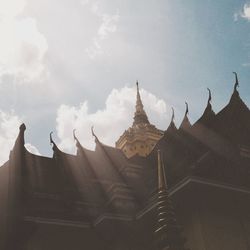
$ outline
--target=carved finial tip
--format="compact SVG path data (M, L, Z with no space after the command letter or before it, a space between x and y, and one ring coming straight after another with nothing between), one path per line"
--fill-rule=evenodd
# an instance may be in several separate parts
M172 112L171 122L173 122L175 117L175 114L173 106L172 108L171 106Z
M238 76L236 72L233 72L233 73L235 76L235 83L234 88L235 92L237 90L237 86L238 88L239 86Z
M50 144L54 144L54 142L52 138L53 131L51 131L49 135L50 137Z
M20 132L21 131L25 131L26 129L26 127L24 123L22 123L19 127Z
M75 133L76 129L73 129L73 136L74 140L78 139L76 138L76 134Z
M210 88L207 88L208 92L209 92L208 103L210 103L212 98L211 96L211 92Z
M189 103L185 102L186 108L185 114L186 116L189 112L189 109L188 104Z

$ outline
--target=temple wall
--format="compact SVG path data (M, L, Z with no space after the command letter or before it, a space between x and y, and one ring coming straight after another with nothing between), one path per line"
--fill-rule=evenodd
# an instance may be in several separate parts
M8 168L6 165L6 164L1 167L0 168L0 249L4 249L5 240L6 234L7 212L8 198L8 185L9 175Z
M184 234L187 238L187 242L186 246L193 250L249 250L250 242L250 228L249 205L249 199L243 196L237 198L232 195L224 194L220 193L214 194L214 198L209 194L204 193L193 205L197 205L189 207L184 216L182 213L182 220L184 227Z
M64 225L59 225L47 224L39 223L35 231L32 236L28 241L25 250L70 250L68 249L76 250L80 250L84 249L88 250L105 249L98 241L97 239L90 229L83 228Z

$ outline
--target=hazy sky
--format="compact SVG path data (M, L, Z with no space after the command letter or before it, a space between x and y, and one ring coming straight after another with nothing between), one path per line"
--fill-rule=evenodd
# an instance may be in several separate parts
M89 129L93 124L101 141L108 144L113 144L119 136L132 122L135 100L135 82L139 79L143 101L151 122L161 129L167 129L171 115L171 107L175 108L177 126L183 117L186 100L189 104L190 119L193 123L202 113L207 101L207 87L211 88L213 109L217 112L227 103L232 92L234 81L232 71L238 71L240 83L240 93L246 104L250 105L250 2L227 0L188 0L150 0L144 1L118 0L0 0L0 143L1 149L0 162L6 160L17 134L19 124L24 121L27 127L26 136L27 147L33 152L49 155L53 154L49 142L49 132L54 131L55 139L61 148L70 152L74 151L72 131L76 127L79 140L87 147L93 147L93 140Z

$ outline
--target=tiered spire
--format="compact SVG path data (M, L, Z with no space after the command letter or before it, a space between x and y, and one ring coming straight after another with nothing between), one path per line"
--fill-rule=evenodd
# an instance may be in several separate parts
M173 206L172 201L169 195L166 178L164 168L163 162L160 150L158 150L158 192L157 213L158 219L157 228L155 231L157 248L160 250L185 250L184 245L185 239L181 235L180 228L177 223L176 218L175 212Z
M142 124L144 123L149 124L148 118L145 111L144 110L140 95L139 89L139 85L137 80L136 84L137 88L137 93L136 106L136 110L134 114L134 119L133 126L138 124Z

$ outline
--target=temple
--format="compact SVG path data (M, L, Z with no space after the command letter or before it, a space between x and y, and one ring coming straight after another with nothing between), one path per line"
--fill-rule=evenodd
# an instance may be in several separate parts
M127 250L250 250L250 244L250 110L241 98L238 91L239 83L238 77L235 72L235 83L232 94L227 105L217 113L213 111L211 90L203 113L197 121L191 124L189 120L189 108L186 102L186 110L180 126L176 127L173 110L171 122L164 132L150 124L143 107L138 85L137 90L136 110L132 127L124 132L114 147L103 144L92 127L92 133L96 146L94 151L85 148L77 137L77 131L72 131L78 153L73 155L62 152L50 133L50 140L53 152L53 158L35 155L25 149L25 124L21 125L15 144L9 155L9 159L0 169L0 249L7 250Z

